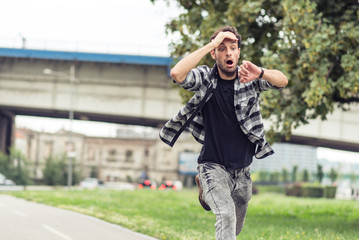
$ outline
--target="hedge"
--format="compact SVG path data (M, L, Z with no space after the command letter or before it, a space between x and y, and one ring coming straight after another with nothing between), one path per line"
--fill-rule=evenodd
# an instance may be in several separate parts
M325 189L324 190L323 197L328 198L335 198L336 192L337 187L335 186L327 186L323 188Z
M290 184L286 185L285 190L286 195L289 196L306 197L315 198L319 198L323 197L328 198L335 198L336 188L335 186L322 186L318 184L311 184L297 183L293 183L295 184Z

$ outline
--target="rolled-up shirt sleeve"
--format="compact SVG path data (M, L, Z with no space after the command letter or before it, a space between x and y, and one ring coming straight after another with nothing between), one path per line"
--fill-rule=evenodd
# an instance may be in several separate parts
M259 92L266 91L272 89L281 90L284 88L282 87L278 87L263 79L258 79L254 80L257 82L257 87L258 85Z
M179 83L174 80L173 81L175 84L189 91L191 91L193 92L198 90L205 76L208 75L209 71L209 68L206 66L200 66L196 68L191 70L187 75L185 80L183 82Z

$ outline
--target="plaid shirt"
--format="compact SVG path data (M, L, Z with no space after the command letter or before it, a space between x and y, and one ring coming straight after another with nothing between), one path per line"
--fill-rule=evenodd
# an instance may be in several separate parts
M203 144L205 136L203 117L201 110L205 103L210 99L213 94L213 89L216 88L219 77L217 67L215 64L213 68L206 66L200 66L190 71L185 80L181 83L175 83L185 89L196 93L189 101L172 119L167 122L160 132L160 139L167 144L172 147L181 133L185 130L189 131L199 143ZM256 145L255 157L259 159L264 158L274 153L271 147L266 141L259 105L259 96L261 92L270 89L281 89L269 83L268 81L260 79L256 79L248 83L241 83L235 80L234 91L234 105L237 118L241 128L250 141Z

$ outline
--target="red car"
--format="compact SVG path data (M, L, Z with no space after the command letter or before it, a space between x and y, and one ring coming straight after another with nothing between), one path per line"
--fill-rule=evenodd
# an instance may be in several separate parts
M159 188L159 190L169 189L178 190L178 185L177 187L173 181L165 181Z
M148 188L153 189L153 190L157 188L157 186L155 182L151 180L148 179L144 180L145 181L139 183L138 186L139 189Z

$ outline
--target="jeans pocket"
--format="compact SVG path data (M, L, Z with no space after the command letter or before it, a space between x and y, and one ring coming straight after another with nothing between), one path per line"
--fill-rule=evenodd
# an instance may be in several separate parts
M244 171L242 177L238 179L242 181L238 183L239 188L238 191L240 192L236 193L239 195L241 201L243 202L247 202L251 199L252 195L252 183L251 176L249 171Z

